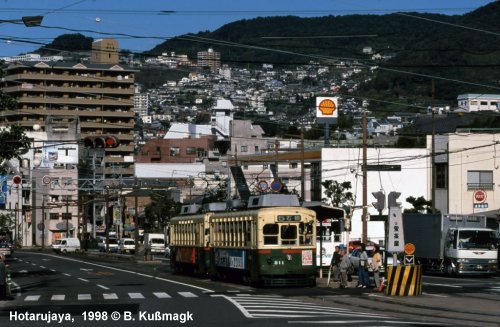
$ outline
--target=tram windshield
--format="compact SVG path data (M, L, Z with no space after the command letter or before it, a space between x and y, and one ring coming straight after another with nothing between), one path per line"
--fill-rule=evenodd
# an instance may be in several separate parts
M313 223L302 223L302 222L298 224L282 223L267 224L263 226L263 235L264 245L311 245L313 242Z

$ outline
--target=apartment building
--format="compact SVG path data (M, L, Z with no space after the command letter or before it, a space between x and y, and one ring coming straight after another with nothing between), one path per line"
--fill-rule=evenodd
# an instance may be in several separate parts
M220 53L215 51L211 48L210 48L206 51L201 51L197 53L197 62L198 67L203 68L207 68L213 73L218 73L221 66L221 62Z
M7 66L2 84L2 88L5 93L17 99L17 109L0 111L0 123L5 125L18 124L27 129L38 123L44 130L47 117L66 117L71 116L78 117L80 124L80 140L87 136L106 135L115 135L119 140L121 145L115 148L106 149L104 162L106 170L105 175L114 174L118 171L121 176L133 176L134 83L136 71L118 64L118 58L111 54L111 50L102 39L94 51L101 53L92 57L98 62L85 63L63 62L13 62ZM104 48L107 56L102 58ZM105 63L99 62L101 58ZM116 44L112 48L116 50Z

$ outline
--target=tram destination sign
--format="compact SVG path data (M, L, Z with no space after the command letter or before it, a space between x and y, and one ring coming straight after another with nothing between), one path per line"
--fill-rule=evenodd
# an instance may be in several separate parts
M278 215L277 217L277 221L280 222L296 222L301 220L301 216L299 215Z

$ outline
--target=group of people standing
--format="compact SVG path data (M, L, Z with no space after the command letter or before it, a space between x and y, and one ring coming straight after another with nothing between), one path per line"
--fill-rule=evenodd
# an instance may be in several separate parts
M357 267L358 279L358 283L357 287L364 288L370 288L369 267L373 271L375 286L378 290L381 282L380 277L380 269L382 265L382 257L380 253L380 249L377 247L374 248L371 262L369 262L365 244L361 244L361 253L359 257L359 266ZM354 271L354 267L349 256L346 249L340 249L340 246L336 246L332 258L330 268L333 272L333 277L340 280L340 288L347 288L350 277Z

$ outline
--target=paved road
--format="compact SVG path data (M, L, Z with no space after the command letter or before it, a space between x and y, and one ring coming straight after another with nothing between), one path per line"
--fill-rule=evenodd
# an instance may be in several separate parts
M170 274L166 264L143 262L105 262L85 257L55 255L46 253L17 252L15 260L10 262L13 279L17 286L12 300L0 302L0 326L88 326L97 324L103 326L124 325L137 326L178 325L173 323L158 322L145 320L163 318L179 322L186 318L186 324L192 326L224 326L228 325L255 326L324 325L381 326L397 326L441 323L451 325L468 325L475 320L482 326L496 326L495 322L500 320L495 308L500 298L498 290L500 286L498 279L465 279L457 280L431 276L425 278L426 294L420 297L402 298L391 298L376 292L354 288L345 290L324 287L324 280L319 280L319 287L313 288L256 289L243 285L214 282L209 280ZM46 314L65 314L56 318L72 318L70 323L25 322L19 320L24 312ZM458 306L462 306L463 319L456 319ZM112 319L112 313L121 314L115 323ZM448 301L458 301L456 306L451 304L442 305ZM483 314L478 313L476 306L482 300L480 307ZM469 305L464 305L469 299L473 299ZM162 316L154 316L157 311Z

